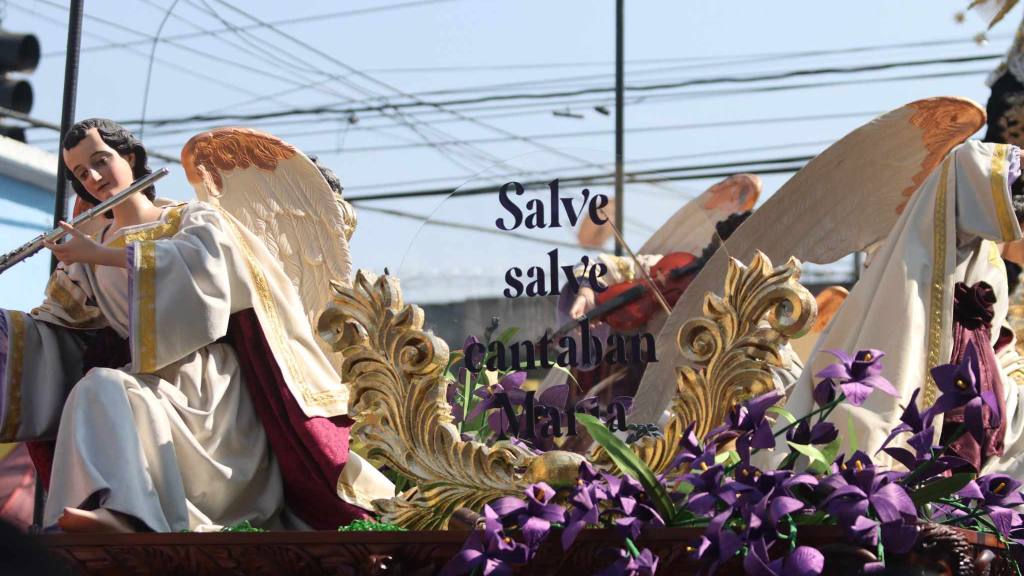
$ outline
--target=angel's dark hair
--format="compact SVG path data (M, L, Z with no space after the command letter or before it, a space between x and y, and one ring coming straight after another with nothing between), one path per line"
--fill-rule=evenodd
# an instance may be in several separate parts
M722 243L727 240L752 213L752 210L739 213L734 213L715 224L716 234L702 252L700 257L705 261L709 260Z
M131 131L110 119L98 118L90 118L76 123L68 131L63 140L62 144L63 150L69 150L75 147L85 138L88 131L95 128L103 141L126 159L130 154L134 154L134 161L132 165L133 178L136 180L153 172L148 165L148 156L145 148L142 143ZM99 204L99 200L89 194L71 171L71 167L64 164L67 177L77 195L86 201L94 205ZM155 197L155 188L151 186L142 192L152 201Z

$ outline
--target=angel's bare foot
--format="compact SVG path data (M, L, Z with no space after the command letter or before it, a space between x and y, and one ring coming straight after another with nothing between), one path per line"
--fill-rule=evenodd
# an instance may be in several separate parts
M102 508L94 510L88 510L66 507L63 513L58 519L57 524L64 531L70 533L131 533L136 531L131 522L122 514L114 513Z

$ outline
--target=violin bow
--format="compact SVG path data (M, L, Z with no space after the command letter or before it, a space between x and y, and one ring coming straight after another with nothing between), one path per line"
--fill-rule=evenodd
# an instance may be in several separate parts
M606 218L606 222L612 229L614 235L621 245L625 247L633 261L635 266L639 270L651 289L654 295L666 314L671 315L671 308L668 304L666 299L647 271L641 264L636 255L626 242L620 233L617 227L607 215L603 209L599 209L599 213Z

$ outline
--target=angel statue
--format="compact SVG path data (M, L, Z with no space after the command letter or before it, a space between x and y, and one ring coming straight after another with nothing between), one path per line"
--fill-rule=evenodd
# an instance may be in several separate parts
M156 199L152 188L115 207L93 237L64 223L68 240L48 246L61 263L50 279L43 304L29 313L0 309L0 442L29 441L34 461L48 487L43 526L68 531L157 531L202 530L249 521L254 527L329 529L367 516L373 499L393 497L395 488L380 472L349 450L348 390L338 376L339 359L326 353L314 335L311 319L325 307L331 282L349 282L348 241L355 226L354 215L313 162L280 139L253 130L229 128L196 135L182 151L183 164L200 200L176 204ZM146 150L131 132L108 119L88 119L75 124L62 142L62 158L76 193L90 204L106 199L148 172Z

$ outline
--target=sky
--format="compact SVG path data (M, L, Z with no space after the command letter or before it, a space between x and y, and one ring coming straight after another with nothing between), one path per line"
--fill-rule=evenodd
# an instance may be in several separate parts
M89 0L86 5L76 117L104 116L131 123L150 148L175 157L191 135L218 125L247 125L269 131L314 154L340 176L347 197L429 189L495 187L511 179L543 181L612 171L614 149L614 97L608 90L573 97L510 99L514 95L541 95L577 89L610 89L614 81L615 3L574 0L380 0L284 2L225 0ZM964 24L953 19L968 1L945 0L778 2L649 1L627 3L625 14L626 85L637 89L627 91L625 159L627 171L812 155L874 116L920 98L943 95L964 96L985 104L985 77L1006 50L1021 18L1019 7L979 45L972 39L986 28L980 17L969 14ZM439 196L355 202L360 222L351 246L355 266L380 273L386 268L401 279L408 300L425 302L500 295L506 270L513 266L546 265L548 252L557 247L564 265L581 257L569 227L522 231L527 240L494 230L494 220L504 214L495 194L466 197ZM37 34L45 57L29 78L35 90L34 118L60 122L68 9L60 0L10 0L0 3L4 29ZM718 179L702 179L626 186L624 233L628 243L637 247L677 209ZM273 113L326 106L339 111L261 119L225 118L157 125L152 122L200 115ZM159 187L160 195L183 201L194 196L178 165ZM856 73L809 74L805 71L897 63L904 66ZM55 133L30 129L28 142L56 152ZM765 175L762 203L789 175ZM956 75L879 82L881 78L948 73ZM905 65L919 61L987 57L976 61ZM381 104L437 103L379 111ZM802 75L759 81L750 78L796 72ZM613 194L609 185L593 185L592 193ZM687 81L706 82L682 87L651 88ZM778 91L782 85L829 84ZM580 195L581 186L571 186L562 196ZM455 103L497 95L504 99Z

